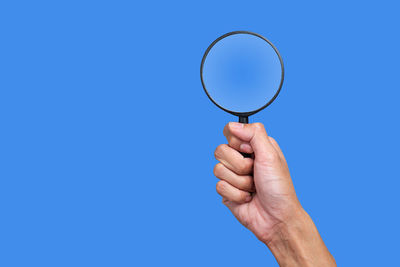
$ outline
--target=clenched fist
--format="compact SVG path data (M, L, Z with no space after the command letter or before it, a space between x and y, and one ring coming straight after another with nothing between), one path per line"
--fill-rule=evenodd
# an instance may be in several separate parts
M218 192L223 198L223 202L240 222L251 231L264 243L269 247L281 266L335 266L335 261L326 248L311 219L303 209L298 200L294 189L287 164L283 154L276 141L267 135L262 123L246 124L232 122L225 126L223 133L228 140L228 144L221 144L215 151L215 157L219 162L214 169L215 176L220 179L216 187ZM252 158L243 157L242 153L254 154Z

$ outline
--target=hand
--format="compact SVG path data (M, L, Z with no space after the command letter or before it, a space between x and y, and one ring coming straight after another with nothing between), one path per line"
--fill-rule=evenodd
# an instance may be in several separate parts
M257 123L253 124L229 123L225 127L223 132L228 141L229 145L223 144L217 147L215 154L216 159L220 161L215 167L214 172L217 178L222 179L217 184L217 191L223 198L223 202L243 225L249 229L264 243L268 243L270 239L275 227L281 223L288 221L290 217L299 212L301 208L296 196L285 159L278 145L274 139L268 136L262 124ZM243 157L239 152L250 153L254 153L254 159Z
M281 266L288 264L292 266L296 263L306 266L305 262L322 263L326 265L309 265L313 266L335 266L334 260L327 250L313 223L298 201L292 182L287 164L283 154L276 141L268 136L262 124L258 123L246 124L232 122L226 125L223 132L228 141L228 145L222 143L215 151L215 157L219 162L214 169L215 176L221 180L217 184L217 191L223 198L223 202L231 211L237 219L271 249ZM240 152L247 153L254 153L253 158L244 158Z

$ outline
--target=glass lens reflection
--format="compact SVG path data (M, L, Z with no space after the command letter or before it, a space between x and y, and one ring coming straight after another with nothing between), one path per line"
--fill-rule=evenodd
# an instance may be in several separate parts
M282 72L281 63L277 54L270 44L257 36L249 34L235 34L224 38L217 42L210 50L203 64L203 78L204 84L209 94L214 101L226 109L236 112L250 112L262 107L273 98L280 86Z

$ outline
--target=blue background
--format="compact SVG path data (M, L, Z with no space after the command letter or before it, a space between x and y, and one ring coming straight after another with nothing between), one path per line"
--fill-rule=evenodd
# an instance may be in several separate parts
M399 7L395 1L213 1L147 1L142 3L130 1L2 1L0 5L0 184L0 266L228 266L278 266L268 249L234 219L215 192L213 149L223 141L222 126L235 118L213 106L202 90L199 75L200 60L208 44L222 34L234 30L250 30L265 35L279 48L285 62L286 78L281 94L269 108L254 116L251 120L265 123L270 135L278 140L287 158L300 201L314 220L324 240L340 266L393 266L398 264L399 214L399 101L400 93L399 70Z

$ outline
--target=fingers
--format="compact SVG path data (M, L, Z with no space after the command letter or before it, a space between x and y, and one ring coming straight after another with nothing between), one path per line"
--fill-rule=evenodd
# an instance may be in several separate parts
M226 144L221 144L215 151L215 158L221 162L217 164L214 169L214 173L218 179L222 179L217 184L217 192L225 199L237 203L245 203L251 201L251 194L248 192L254 192L254 185L252 176L251 176L253 168L253 159L249 158L244 158L238 151Z
M217 183L216 188L217 192L226 200L231 201L237 203L245 203L249 202L252 198L251 194L248 192L239 189L233 186L227 182L223 180L222 180Z
M252 173L253 165L253 159L249 158L245 158L236 150L229 146L225 144L221 144L223 145L218 146L216 150L215 151L215 158L219 161L230 170L239 175L248 175Z
M251 154L253 153L253 150L249 143L241 140L232 134L229 128L229 124L227 124L224 128L223 133L226 138L228 142L229 146L241 152Z
M214 169L214 173L216 177L227 182L233 186L241 190L249 192L254 192L255 190L254 186L253 177L249 175L247 175L241 176L233 172L226 167L221 163L217 163L219 164L216 164Z
M232 136L240 140L244 144L249 144L252 148L255 155L255 159L261 161L266 162L280 158L278 151L275 148L268 136L265 130L263 125L260 123L246 124L231 122L225 127L225 132L228 137L233 140ZM235 144L237 147L237 140Z

